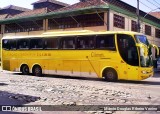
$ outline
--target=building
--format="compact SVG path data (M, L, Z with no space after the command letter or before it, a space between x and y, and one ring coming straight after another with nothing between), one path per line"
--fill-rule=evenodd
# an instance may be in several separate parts
M7 14L12 16L16 14L23 13L21 12L29 11L29 9L25 8L12 5L10 5L1 9L0 10L0 15Z
M33 9L36 9L47 8L52 11L58 9L68 6L70 6L68 4L53 0L39 0L39 1L32 3L33 7Z
M129 31L137 31L137 25L136 20L137 22L136 8L119 0L79 0L81 1L75 4L71 5L70 5L52 0L40 0L32 4L34 8L30 11L26 11L18 14L11 17L5 17L5 19L1 20L0 19L1 31L0 37L2 38L3 36L12 35L31 35L40 34L46 32L55 31L78 30L108 31L120 31L124 30ZM160 19L149 14L144 18L144 17L147 13L140 11L141 28L140 32L146 34L150 42L156 44L156 45L160 45Z
M160 12L151 12L150 15L152 15L160 19Z
M13 16L17 14L19 14L26 11L29 11L30 9L25 8L12 5L10 5L5 7L1 9L0 10L0 20L3 20L7 18L11 18Z

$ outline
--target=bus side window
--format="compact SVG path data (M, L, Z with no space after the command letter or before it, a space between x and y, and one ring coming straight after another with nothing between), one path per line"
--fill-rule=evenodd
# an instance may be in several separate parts
M124 34L117 34L117 41L119 52L123 60L130 65L134 66L138 66L139 64L137 47L136 48L135 42L132 36Z
M85 49L85 40L83 39L78 38L77 41L77 48L80 49Z
M105 35L101 36L97 36L96 39L96 48L101 49L114 50L116 50L115 46L115 42L114 35Z
M10 50L16 50L17 48L17 41L13 39L11 40L10 41Z
M31 39L30 42L30 49L43 49L43 42L42 38L38 39Z
M9 41L11 40L5 39L3 40L2 41L2 48L8 50L10 49L10 45Z
M75 49L75 38L65 38L63 39L62 37L61 42L61 49Z
M90 49L94 49L94 39L89 39L88 42L88 48Z
M58 39L54 38L55 39L51 38L47 38L45 39L44 40L44 49L57 49L58 47Z
M27 39L19 39L17 42L17 49L29 49L29 40Z
M94 36L82 36L78 38L77 41L77 48L80 49L94 49L95 45L94 40Z

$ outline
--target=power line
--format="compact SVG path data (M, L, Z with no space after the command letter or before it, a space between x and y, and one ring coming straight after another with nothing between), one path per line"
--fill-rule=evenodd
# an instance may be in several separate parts
M160 2L159 4L156 0L152 0L159 5L160 5Z
M144 2L139 1L140 3L151 10L152 10L152 8L143 3Z
M160 7L156 5L155 4L148 0L147 0L149 3L157 7Z

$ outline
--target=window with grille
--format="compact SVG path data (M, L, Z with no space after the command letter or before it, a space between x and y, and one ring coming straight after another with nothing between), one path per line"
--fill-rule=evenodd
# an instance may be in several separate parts
M113 20L114 24L114 27L116 27L124 29L125 27L125 18L116 14L114 14L114 22Z
M137 22L132 20L131 23L131 30L136 32L137 30Z
M145 34L147 35L151 35L151 26L145 25Z
M160 30L159 29L155 29L155 37L160 38Z
M5 33L10 33L23 32L36 31L43 30L43 20L37 20L35 21L29 21L16 23L6 24L5 27Z
M102 19L104 20L104 13L99 13L99 15L97 14L92 14L82 15L66 17L64 18L65 17L61 18L53 18L48 20L48 27L49 31L51 29L59 29L70 28L85 27L98 26L102 26L104 25L104 21L102 21Z

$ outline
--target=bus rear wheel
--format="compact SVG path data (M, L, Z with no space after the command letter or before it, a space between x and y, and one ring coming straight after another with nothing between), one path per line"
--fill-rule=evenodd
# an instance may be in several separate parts
M26 65L22 65L21 67L21 71L23 75L28 75L29 73L29 67Z
M36 76L42 76L42 70L40 66L38 65L37 65L33 67L33 75Z
M106 81L113 82L117 81L118 79L117 73L114 69L110 68L107 69L106 68L103 74L103 78L104 77Z

